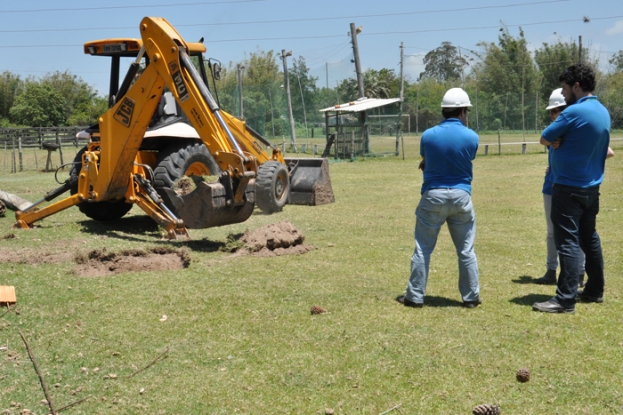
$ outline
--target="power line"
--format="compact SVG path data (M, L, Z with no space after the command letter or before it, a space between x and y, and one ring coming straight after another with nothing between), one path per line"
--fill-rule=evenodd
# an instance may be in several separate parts
M286 19L253 21L233 22L208 23L186 24L177 24L176 27L191 27L245 25L256 24L269 24L295 22L323 21L332 20L350 19L373 18L412 15L442 13L450 13L490 9L494 9L546 4L564 2L568 2L572 0L551 0L547 1L539 1L527 3L518 3L506 5L470 7L454 9L433 10L423 11L372 14L345 16L336 16L312 18ZM49 32L96 30L110 30L133 29L136 27L102 27L48 29L0 30L0 33L8 33ZM92 8L94 9L125 8L144 7L142 6L119 6L117 7L110 7ZM92 10L91 8L85 9L77 9L45 9L48 10ZM210 4L208 3L191 3L187 4L176 4L175 6L203 4ZM266 1L264 0L241 0L238 2L251 1ZM155 5L167 7L172 5Z
M123 6L110 6L94 7L72 8L56 8L42 9L20 10L0 10L0 13L27 13L46 12L69 11L89 11L98 10L121 9L152 7L171 7L188 6L207 5L220 4L243 3L267 1L265 0L235 0L227 1L200 2L190 3L158 4Z

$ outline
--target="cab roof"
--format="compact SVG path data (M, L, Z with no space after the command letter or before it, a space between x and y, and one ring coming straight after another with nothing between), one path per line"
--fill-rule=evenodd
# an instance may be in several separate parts
M137 57L142 45L142 39L132 38L111 38L105 39L91 41L84 43L84 53L96 56L110 56L133 57ZM190 55L206 52L207 49L203 43L195 42L187 42Z

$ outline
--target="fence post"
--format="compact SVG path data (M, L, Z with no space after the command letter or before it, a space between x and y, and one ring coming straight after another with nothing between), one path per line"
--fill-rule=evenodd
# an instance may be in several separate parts
M12 156L11 173L16 173L17 171L16 157L15 150L15 137L12 137Z
M350 154L350 160L353 161L354 161L355 148L355 130L351 131Z
M485 156L488 155L489 151L489 146L487 143L485 146Z
M522 145L522 154L526 154L527 146L526 142L525 144L524 142Z
M36 170L39 170L38 165L38 161L36 151L36 147L33 147L33 151L35 159L35 162Z
M501 155L501 141L500 130L498 127L498 155Z
M20 172L23 171L23 161L22 142L22 136L18 137L18 144L19 160Z
M314 144L314 148L313 146L314 150L313 151L315 157L318 153L318 144Z

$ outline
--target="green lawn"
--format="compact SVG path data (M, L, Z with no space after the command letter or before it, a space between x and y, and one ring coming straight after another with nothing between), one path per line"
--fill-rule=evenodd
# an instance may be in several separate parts
M247 222L220 228L189 231L193 240L185 243L160 240L160 230L136 207L122 220L104 225L91 222L74 207L44 220L34 230L13 230L14 215L0 218L0 237L14 233L16 238L0 239L0 252L39 257L49 253L84 254L94 249L112 251L159 246L187 246L192 260L188 268L173 272L140 272L88 279L75 274L73 261L33 264L10 262L1 264L0 285L16 286L19 314L13 311L0 318L0 411L18 415L25 407L37 414L47 414L43 391L19 332L27 338L57 408L88 397L63 414L324 414L327 407L337 414L379 414L399 404L401 414L469 414L478 403L501 404L503 414L622 414L623 308L623 191L623 146L613 141L617 156L608 161L598 222L606 262L607 284L604 304L578 304L574 315L550 315L531 311L532 303L550 298L556 288L529 283L545 271L545 228L541 190L547 155L540 150L524 155L479 155L474 164L473 198L478 218L476 247L481 273L482 307L464 310L457 288L457 260L446 228L442 231L432 262L425 308L409 309L393 301L406 287L413 245L414 214L422 179L417 167L417 137L405 139L406 158L390 156L330 163L336 203L317 207L287 206L282 213L269 216L256 212ZM282 220L293 223L317 249L304 255L266 258L236 257L216 249L227 242L227 236ZM56 186L52 175L33 172L1 175L0 189L34 201ZM529 383L517 383L514 373L525 366L532 373ZM128 377L167 351L163 358L135 376ZM311 306L325 307L326 314L310 315Z

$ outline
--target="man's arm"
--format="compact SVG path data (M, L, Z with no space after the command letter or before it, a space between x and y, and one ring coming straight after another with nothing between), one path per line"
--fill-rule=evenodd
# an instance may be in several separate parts
M547 141L542 135L540 139L540 144L546 146L551 146L552 149L556 149L560 147L561 141L562 141L561 138L558 138L552 142Z
M614 156L615 154L613 150L612 151L611 147L608 147L607 154L606 158L610 158Z
M424 156L419 164L418 168L423 171L425 167L425 159Z

